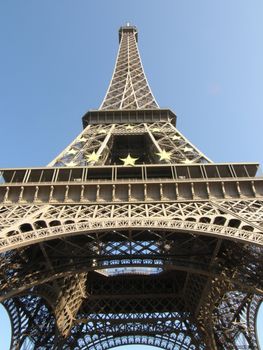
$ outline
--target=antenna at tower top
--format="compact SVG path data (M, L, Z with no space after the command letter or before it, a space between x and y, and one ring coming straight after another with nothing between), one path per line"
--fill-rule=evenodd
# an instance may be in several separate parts
M138 40L138 34L136 26L131 25L130 22L126 22L126 24L125 25L120 27L119 32L119 41L121 41L122 35L125 33L135 33L135 37L137 42Z

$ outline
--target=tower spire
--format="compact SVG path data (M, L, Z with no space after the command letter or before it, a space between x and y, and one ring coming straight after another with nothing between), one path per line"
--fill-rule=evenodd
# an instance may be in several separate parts
M111 81L105 97L100 107L101 110L132 109L157 109L159 107L151 91L144 72L137 45L138 37L137 28L129 23L119 29L119 47L115 67Z

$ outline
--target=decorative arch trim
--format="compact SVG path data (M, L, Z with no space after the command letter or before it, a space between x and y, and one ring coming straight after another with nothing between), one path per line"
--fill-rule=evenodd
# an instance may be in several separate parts
M156 229L160 230L185 232L202 235L214 236L230 240L253 243L262 246L263 244L263 234L260 232L255 232L253 227L251 226L252 231L247 230L247 225L245 230L241 228L231 227L212 223L198 222L166 218L157 218L159 217L147 218L139 217L137 218L103 218L87 219L83 221L74 222L69 224L65 224L61 221L55 220L55 226L53 219L50 225L46 219L47 227L37 229L32 226L32 231L27 230L23 232L23 226L18 229L7 232L5 237L0 240L0 252L3 252L43 241L64 237L71 235L77 235L84 232L89 233L99 231L103 231L127 229Z

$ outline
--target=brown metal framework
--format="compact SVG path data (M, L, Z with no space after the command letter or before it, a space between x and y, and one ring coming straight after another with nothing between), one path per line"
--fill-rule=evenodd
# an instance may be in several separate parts
M158 107L145 77L137 46L138 33L135 27L128 25L119 30L120 45L113 77L100 109L86 113L83 119L84 131L46 168L0 169L0 300L9 312L12 324L12 349L74 349L101 350L127 344L143 344L154 345L164 349L206 349L218 350L259 349L256 331L256 317L263 293L262 253L263 241L263 177L258 174L258 163L237 163L221 164L213 163L177 130L175 113Z

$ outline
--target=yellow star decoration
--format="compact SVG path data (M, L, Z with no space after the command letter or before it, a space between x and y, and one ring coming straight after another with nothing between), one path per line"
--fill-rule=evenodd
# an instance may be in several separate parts
M155 154L159 155L160 159L161 160L165 160L169 161L171 156L172 152L168 152L164 150L160 150L162 151Z
M66 162L66 166L72 167L76 166L76 163L73 161L69 161L71 162Z
M70 149L67 153L71 155L72 153L73 155L77 153L78 151L72 148L73 149Z
M159 132L160 130L160 128L156 127L151 130L154 132Z
M193 150L193 148L189 147L186 146L186 148L185 146L183 150L186 152L194 151Z
M140 158L134 158L130 156L132 155L128 154L129 155L125 158L121 158L119 159L125 163L122 165L127 166L134 166L135 164L135 162Z
M126 130L133 130L134 128L135 127L129 124L130 125L126 126Z
M87 155L87 162L91 163L93 162L97 162L99 159L100 155L99 155L94 151L93 150L92 154Z
M193 163L193 160L191 160L187 159L183 161L184 164L188 164Z

